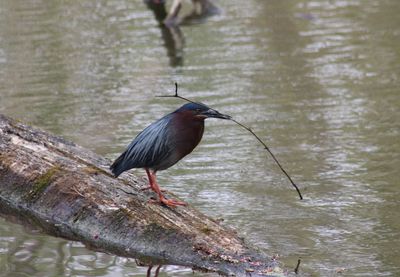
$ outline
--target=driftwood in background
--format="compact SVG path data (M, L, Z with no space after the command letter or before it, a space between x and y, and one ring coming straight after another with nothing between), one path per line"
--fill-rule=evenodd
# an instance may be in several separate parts
M223 275L248 276L280 275L276 262L247 246L234 230L223 226L217 221L200 213L191 206L185 207L170 208L147 202L154 193L140 190L145 184L132 174L126 174L117 180L108 172L109 161L76 145L42 131L32 128L0 115L0 213L17 216L23 221L38 226L49 234L81 242L93 249L122 256L137 258L148 265L165 264L180 265L206 271L217 272Z

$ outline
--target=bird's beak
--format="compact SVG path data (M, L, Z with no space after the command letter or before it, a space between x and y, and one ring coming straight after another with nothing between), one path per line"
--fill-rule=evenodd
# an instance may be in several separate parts
M217 111L213 109L208 109L210 110L205 111L200 114L201 116L205 116L207 118L217 118L229 120L231 119L231 116L222 114Z

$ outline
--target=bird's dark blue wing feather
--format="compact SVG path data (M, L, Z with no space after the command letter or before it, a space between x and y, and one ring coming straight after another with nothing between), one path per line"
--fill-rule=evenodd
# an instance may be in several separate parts
M170 114L153 123L146 128L140 133L137 136L128 146L124 153L121 154L112 165L111 169L115 176L119 175L123 172L132 168L144 168L142 167L152 168L168 158L171 154L171 148L169 142L170 138L169 134L168 125L171 123L172 115Z

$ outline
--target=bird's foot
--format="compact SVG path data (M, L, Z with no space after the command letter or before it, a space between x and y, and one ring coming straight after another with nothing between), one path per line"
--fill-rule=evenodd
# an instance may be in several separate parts
M140 191L153 190L154 192L154 189L149 185L150 186L142 187L141 186ZM167 192L167 190L165 189L160 189L162 193L163 192Z
M187 203L180 201L172 199L161 198L160 201L163 204L170 207L183 206L187 206Z
M140 191L143 191L148 190L153 188L150 186L144 186L146 187L142 187L141 186Z
M187 206L188 204L184 202L172 199L166 199L165 197L161 197L159 200L151 199L148 201L151 203L165 205L169 207L174 208L177 206Z

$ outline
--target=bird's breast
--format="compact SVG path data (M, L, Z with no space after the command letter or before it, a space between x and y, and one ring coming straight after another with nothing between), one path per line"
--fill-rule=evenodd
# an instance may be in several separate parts
M173 129L171 141L173 142L173 150L175 155L180 159L192 152L194 148L198 145L202 138L204 130L204 120L195 120L188 118L179 118L173 122Z

